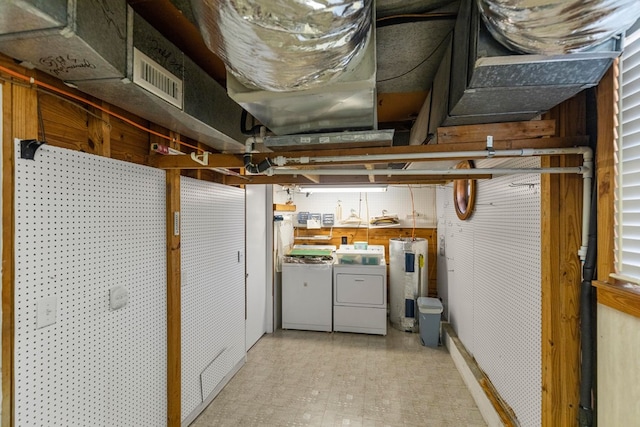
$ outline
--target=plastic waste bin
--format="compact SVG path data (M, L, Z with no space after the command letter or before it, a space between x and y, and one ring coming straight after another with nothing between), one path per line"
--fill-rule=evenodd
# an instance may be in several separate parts
M420 338L423 345L429 347L437 347L439 342L440 324L441 315L443 308L441 301L437 298L419 297L417 301L419 316L419 322Z

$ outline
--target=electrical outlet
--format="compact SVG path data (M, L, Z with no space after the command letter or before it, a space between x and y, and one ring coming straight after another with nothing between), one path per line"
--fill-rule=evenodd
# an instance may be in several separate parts
M52 297L41 298L37 303L37 314L36 325L37 329L39 329L50 325L56 323L57 309L57 296L50 296Z
M127 305L129 298L129 292L124 286L118 286L110 289L110 310L117 310Z

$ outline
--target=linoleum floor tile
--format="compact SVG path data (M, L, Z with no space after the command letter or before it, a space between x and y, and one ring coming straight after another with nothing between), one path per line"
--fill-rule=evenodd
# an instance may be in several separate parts
M389 328L386 337L360 334L281 330L261 338L247 354L247 362L195 421L192 427L249 426L277 427L282 426L349 426L394 427L485 426L482 417L446 350L442 347L435 349L422 347L417 334L406 333Z

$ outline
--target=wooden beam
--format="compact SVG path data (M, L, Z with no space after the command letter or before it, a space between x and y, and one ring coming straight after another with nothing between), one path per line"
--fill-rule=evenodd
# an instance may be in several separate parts
M13 409L14 405L14 320L15 316L14 311L14 207L14 139L38 139L38 133L37 92L32 89L8 83L2 85L3 109L2 115L3 119L2 170L3 189L2 196L2 237L3 241L2 260L2 426L13 426L15 422Z
M169 170L166 174L166 208L167 252L167 403L168 407L167 420L167 427L179 427L181 423L181 255L180 246L181 242L180 233L180 170Z
M579 175L570 174L562 175L542 174L541 179L541 265L542 281L541 285L542 307L541 355L542 359L542 426L547 427L574 425L578 418L579 396L579 355L580 347L579 324L579 302L581 275L580 262L577 253L581 243L582 192L583 178ZM567 156L563 157L542 157L541 167L568 167L580 165L582 159L578 156Z
M508 140L526 138L534 138L554 136L556 132L556 120L533 120L531 121L470 125L443 127L438 128L438 136L437 143L441 144L471 142L485 142L488 135L493 136L494 141L501 140Z
M301 175L309 180L309 181L317 184L321 182L321 177L317 175L305 174Z
M253 153L253 162L257 163L268 157L278 156L291 157L341 156L387 154L442 153L453 153L459 151L481 151L486 149L486 144L482 142L473 142L471 143L423 145L413 146L354 148L348 148L333 150L296 151L272 153ZM152 156L149 162L151 166L163 169L207 169L213 167L221 167L234 168L243 167L244 163L241 155L221 154L209 154L209 163L205 166L193 161L189 156L166 156L156 155ZM500 141L494 141L495 150L528 148L547 148L570 147L588 144L588 137L564 137L537 139L519 139ZM344 160L330 164L361 164L365 162L353 160ZM388 163L388 160L366 160L368 164L379 163ZM413 161L409 158L403 158L393 161L399 163ZM452 157L437 160L456 159ZM317 165L324 163L313 163Z
M207 165L203 165L191 159L190 155L155 155L150 158L150 166L168 170L171 169L208 169L216 167L236 168L243 167L244 163L241 157L228 154L210 154L208 156L208 161Z
M289 157L346 156L360 155L393 154L438 153L453 153L463 151L479 151L486 150L486 142L471 142L467 143L436 144L405 146L360 148L347 148L331 150L296 151L272 153L253 153L253 162L256 163L275 155ZM561 148L587 145L589 141L588 136L578 136L576 137L555 137L532 139L517 139L498 141L494 141L494 150L529 148ZM364 161L355 161L345 160L338 162L334 162L330 164L388 163L388 160L375 161L371 160ZM413 161L411 158L393 160L399 163ZM436 160L448 160L446 158ZM322 163L313 163L317 165Z
M597 240L598 244L597 257L597 279L604 281L609 280L609 274L614 272L614 216L615 190L614 149L615 142L614 137L617 126L617 76L619 71L617 60L604 76L597 87L597 123L596 170L598 207L597 205L598 221Z

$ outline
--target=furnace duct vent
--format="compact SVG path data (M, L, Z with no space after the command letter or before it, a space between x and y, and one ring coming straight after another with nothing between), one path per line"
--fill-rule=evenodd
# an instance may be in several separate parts
M133 71L133 82L172 104L181 109L183 104L182 99L182 81L176 78L172 74L139 50L134 47L133 60L134 58Z
M38 0L0 1L0 51L78 87L82 91L87 93L220 151L243 153L245 137L240 130L241 107L228 96L223 87L129 7L125 0L93 1L85 0ZM23 28L26 23L32 24Z

